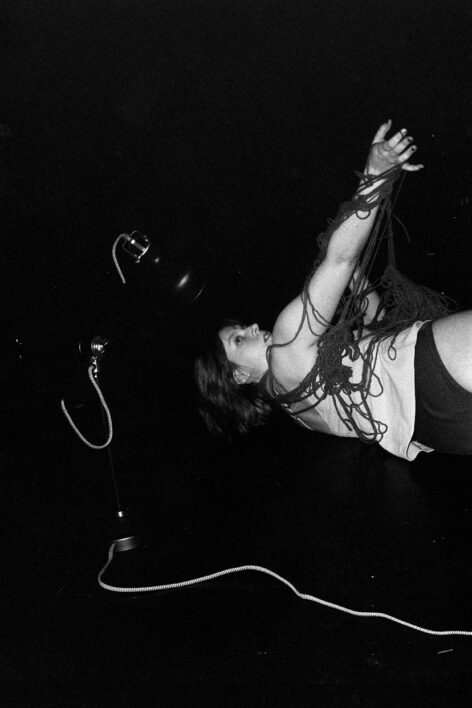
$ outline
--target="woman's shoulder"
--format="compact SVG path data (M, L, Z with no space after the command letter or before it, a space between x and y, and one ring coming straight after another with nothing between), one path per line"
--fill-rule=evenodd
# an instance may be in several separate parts
M297 348L291 343L279 342L275 335L269 354L269 367L271 375L280 386L288 392L298 387L312 369L316 361L317 353L317 347L315 346L309 351L303 348Z

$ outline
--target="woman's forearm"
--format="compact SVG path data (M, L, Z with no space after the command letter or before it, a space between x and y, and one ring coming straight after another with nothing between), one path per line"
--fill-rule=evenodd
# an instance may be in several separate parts
M374 206L370 211L356 211L342 221L339 225L332 233L327 247L326 258L335 263L347 263L355 265L367 241L370 234L378 212L378 206ZM358 191L355 196L368 197L374 188L373 185Z
M276 321L273 334L275 343L290 344L291 356L299 357L301 365L299 370L279 353L281 365L290 380L299 381L298 377L305 371L306 362L317 356L315 346L335 316L340 300L349 284L356 264L369 235L385 192L384 186L378 191L379 184L399 169L414 171L420 169L422 165L412 165L407 161L415 149L404 131L396 132L390 140L385 138L392 124L388 121L379 128L371 144L367 161L366 174L375 178L363 180L352 205L336 222L328 234L320 239L320 251L317 262L301 294L289 303L282 311Z
M390 140L384 140L391 126L391 120L379 127L370 148L365 170L365 174L373 177L375 181L366 180L364 185L359 188L353 200L353 206L355 211L342 221L332 233L327 247L326 258L335 263L355 264L367 241L376 217L378 209L377 202L378 191L384 182L381 176L395 168L401 168L408 171L414 171L421 169L422 165L411 165L408 160L416 149L412 137L407 135L406 129L397 132ZM373 208L368 208L371 202Z

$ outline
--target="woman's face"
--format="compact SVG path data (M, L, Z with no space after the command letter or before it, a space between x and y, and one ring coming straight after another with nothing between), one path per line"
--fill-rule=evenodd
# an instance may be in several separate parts
M247 327L243 325L237 326L229 326L225 327L219 331L219 335L224 347L228 360L234 364L242 372L249 374L249 381L258 381L264 374L267 370L268 366L267 359L267 350L272 342L272 336L270 332L259 330L257 323Z

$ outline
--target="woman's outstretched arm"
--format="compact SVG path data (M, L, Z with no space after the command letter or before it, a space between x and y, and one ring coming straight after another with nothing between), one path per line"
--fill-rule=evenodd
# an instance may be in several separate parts
M312 275L308 284L308 293L311 301L318 314L316 319L312 312L308 312L302 327L295 339L288 346L273 348L273 364L280 377L285 370L294 386L308 373L316 358L316 345L319 338L324 332L334 316L339 302L352 277L355 267L369 236L377 214L378 207L374 206L368 211L358 211L351 214L332 232L327 247L326 256ZM391 120L379 127L370 147L364 174L378 176L394 167L409 171L418 171L424 166L410 164L409 160L417 148L406 130L397 131L391 138L385 139L391 127ZM295 337L303 317L304 306L300 295L282 311L275 324L273 334L273 344L285 344ZM373 197L381 179L373 185L368 181L356 193L369 202L369 194Z
M363 320L365 325L369 325L376 316L380 302L380 297L377 291L373 289L369 280L365 275L361 277L359 268L356 266L348 286L350 293L354 291L363 295L362 306L363 304ZM378 319L382 319L380 315Z

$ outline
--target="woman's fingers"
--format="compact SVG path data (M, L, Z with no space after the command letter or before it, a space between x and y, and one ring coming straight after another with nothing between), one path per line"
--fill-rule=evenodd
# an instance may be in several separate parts
M413 144L413 137L406 134L407 133L406 128L396 134L388 141L384 142L384 149L391 153L391 157L407 169L411 170L414 166L415 170L417 166L406 165L407 161L414 153L417 149L416 145Z
M411 145L408 149L404 150L402 154L398 156L398 160L403 170L410 171L417 171L425 167L421 164L413 165L408 162L409 158L414 154L417 149L415 145Z
M372 142L375 143L383 141L388 131L390 130L392 123L391 119L388 120L388 121L380 126L375 135Z
M393 121L389 120L380 126L375 135L373 140L372 147L374 159L374 169L382 169L379 165L382 164L386 166L382 168L387 170L388 166L399 165L404 171L417 171L425 167L421 164L417 165L412 165L408 161L417 149L413 142L413 137L408 135L407 128L396 132L391 138L386 139L387 134L391 127ZM381 162L375 163L376 160Z
M424 168L424 164L415 164L413 165L407 162L401 165L401 169L407 171L418 171Z
M386 142L387 149L393 150L399 153L398 146L400 145L409 139L407 135L407 129L403 129L396 133L388 140Z
M413 138L407 134L407 129L403 129L395 133L392 137L385 141L386 132L388 132L387 125L391 124L391 121L390 121L379 128L373 142L383 142L383 149L387 151L391 151L396 155L400 155L404 150L410 146L413 141ZM381 138L378 141L377 138Z
M416 150L417 149L415 145L412 145L406 149L400 154L398 156L398 162L402 163L407 161L413 154Z
M413 145L413 137L407 136L402 139L396 143L392 149L392 151L395 155L399 155L403 153L406 149Z

